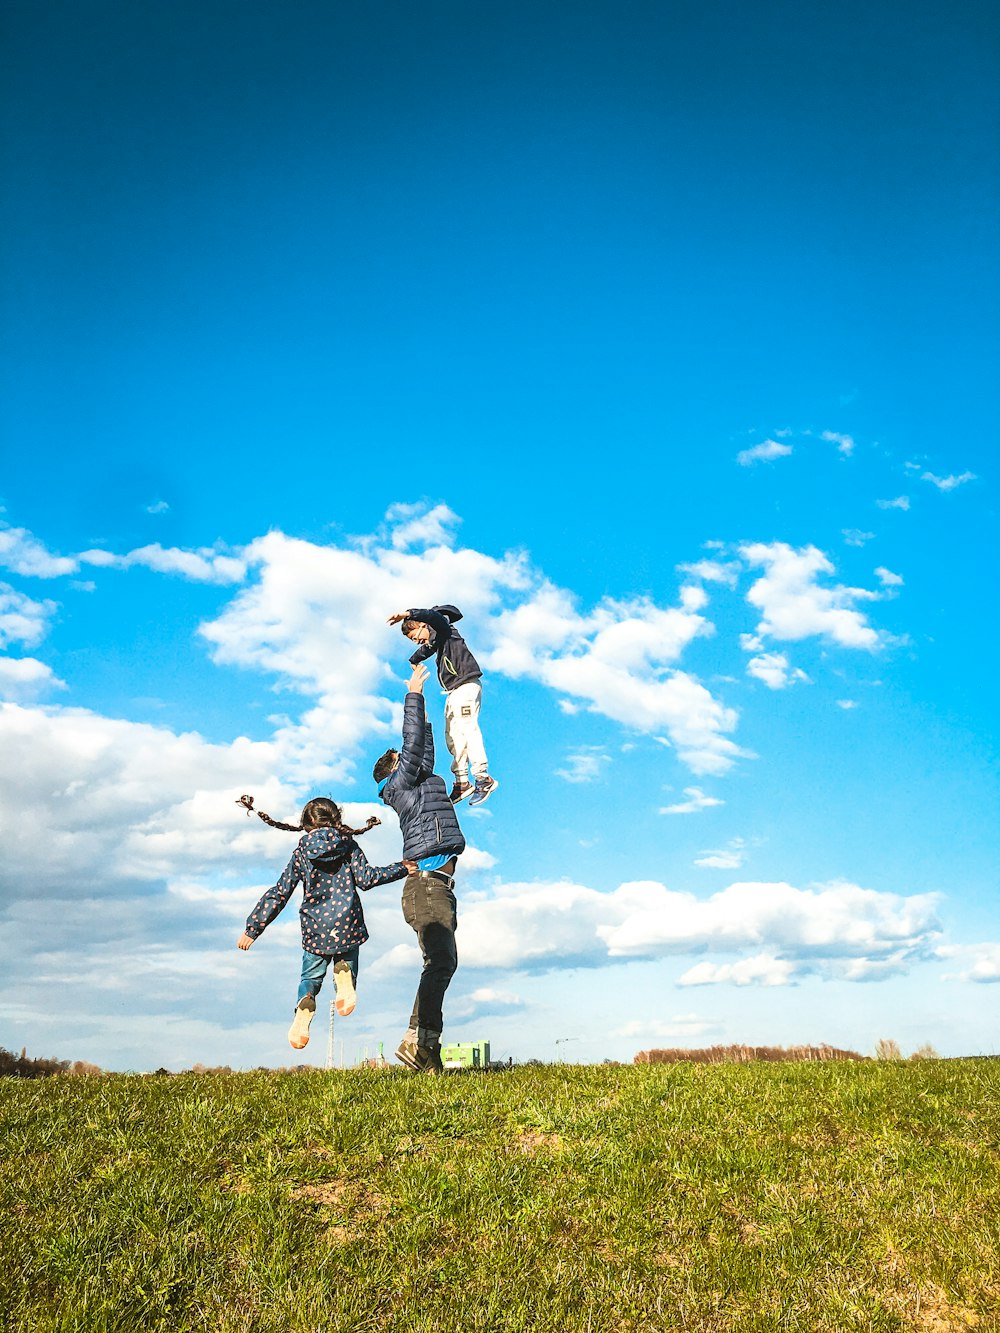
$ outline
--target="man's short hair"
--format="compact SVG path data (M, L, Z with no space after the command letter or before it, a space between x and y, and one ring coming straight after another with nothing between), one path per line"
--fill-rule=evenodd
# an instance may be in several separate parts
M390 748L376 762L373 769L373 778L377 784L384 780L395 768L399 752L395 749Z

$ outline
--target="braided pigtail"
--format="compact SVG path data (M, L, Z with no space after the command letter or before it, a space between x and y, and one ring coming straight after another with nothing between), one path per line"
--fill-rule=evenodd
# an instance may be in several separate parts
M370 816L362 829L355 829L342 822L342 812L339 806L328 798L314 798L305 804L299 824L294 825L274 820L271 816L261 810L255 810L252 795L242 795L236 803L242 805L246 809L248 816L253 813L270 826L283 831L296 832L310 831L324 827L331 827L346 837L360 836L380 824L380 820L375 816Z
M382 822L375 816L370 816L362 829L353 829L343 823L337 822L333 826L336 830L342 833L346 836L359 836L370 830Z
M270 815L260 810L254 810L254 799L252 795L243 794L236 803L245 807L248 816L253 813L270 826L283 831L298 832L304 831L302 824L294 825L274 820Z

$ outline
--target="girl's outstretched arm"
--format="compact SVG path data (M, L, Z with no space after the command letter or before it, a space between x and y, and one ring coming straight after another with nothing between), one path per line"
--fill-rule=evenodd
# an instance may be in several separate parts
M275 886L267 891L260 899L246 921L245 934L252 941L259 937L266 927L284 908L299 882L304 877L300 852L296 850ZM245 948L250 946L238 941L238 947Z
M355 884L359 889L366 890L401 879L407 875L408 869L405 863L401 861L382 867L371 866L361 848L354 846L351 855L351 869Z

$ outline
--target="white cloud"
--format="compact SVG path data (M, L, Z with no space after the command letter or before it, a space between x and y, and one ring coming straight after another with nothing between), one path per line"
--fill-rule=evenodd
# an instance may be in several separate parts
M25 530L3 530L4 552L12 567L50 577L76 571L81 564L100 569L148 568L160 573L224 585L254 579L215 620L201 627L217 662L273 672L277 685L314 699L313 708L283 726L275 739L281 749L298 753L296 776L304 780L319 768L322 751L328 776L347 779L360 742L395 730L399 704L383 697L392 676L393 638L383 622L391 610L445 598L459 602L471 623L480 622L474 648L487 670L534 678L560 694L563 711L585 708L642 732L666 731L681 761L697 773L722 773L744 752L730 737L738 716L677 663L690 641L715 629L701 613L708 599L700 585L681 588L677 607L659 607L647 599L603 602L589 612L578 611L572 595L534 574L520 554L496 560L471 550L451 550L449 530L458 520L446 505L394 507L387 517L388 546L369 537L348 548L322 547L273 532L235 553L223 548L180 549L153 544L122 554L94 548L71 558L53 557ZM425 542L442 543L418 552L407 548Z
M169 503L161 499L157 499L145 507L148 514L153 515L159 515L168 512L170 508Z
M166 574L223 585L251 580L214 621L201 627L217 662L262 670L275 676L275 688L290 689L315 701L308 713L286 723L278 739L284 750L298 750L298 776L315 772L323 750L329 775L347 778L361 741L395 730L399 708L393 684L393 657L404 671L406 656L384 620L396 608L447 599L460 604L474 630L473 648L486 670L535 679L561 695L564 712L583 707L643 733L667 733L681 761L696 773L723 773L745 752L730 738L739 717L694 676L679 669L679 659L694 638L715 633L702 613L708 598L702 586L684 585L675 607L660 607L648 599L606 600L587 612L578 609L572 594L551 584L530 568L523 554L509 554L500 560L447 545L449 528L458 520L446 506L405 505L390 509L382 543L374 537L352 540L346 547L320 546L272 532L235 553L220 547L188 550L152 544L121 555L100 548L71 558L52 557L23 530L6 532L9 558L19 567L53 576L86 565L101 569L144 567ZM420 542L440 542L420 551L407 549Z
M312 706L298 718L281 726L274 739L290 757L286 774L314 782L316 772L338 782L350 778L361 744L384 743L398 732L409 644L397 630L386 626L386 616L403 607L425 605L440 599L439 588L462 608L469 624L480 629L470 646L480 656L480 639L498 630L490 623L500 596L524 585L528 577L518 557L495 560L474 551L439 548L418 554L386 548L365 551L321 546L274 531L248 545L242 554L253 577L216 619L199 627L216 662L261 670L274 676L277 686L312 700Z
M496 857L484 850L468 844L462 855L461 862L463 876L469 873L489 870L496 866Z
M487 666L515 678L529 676L571 698L585 700L589 710L651 735L665 728L682 761L697 773L722 773L744 752L725 734L735 729L738 714L721 703L696 678L676 668L676 661L694 638L714 633L714 627L699 614L704 599L694 587L682 590L680 607L663 609L646 599L603 602L588 614L579 614L569 593L544 581L527 600L504 613L496 635L496 647L482 659Z
M921 473L921 479L930 483L943 492L947 492L976 479L976 474L967 471L959 475L950 475L946 477L939 477L928 471Z
M856 529L843 529L842 534L847 545L858 547L863 546L867 541L871 540L875 537L874 533Z
M836 702L837 706L843 710L847 711L855 709L859 706L856 700L849 699L838 699Z
M817 580L824 575L834 574L834 567L823 553L812 545L798 550L782 542L746 544L741 549L748 564L765 567L766 572L749 590L746 600L761 610L764 616L757 627L757 634L781 640L797 641L812 636L820 636L843 647L873 650L879 646L880 637L853 603L860 600L876 600L881 594L840 584L824 587Z
M0 656L0 698L18 701L34 700L53 689L66 689L65 683L57 677L49 666L31 657L17 659Z
M742 451L737 456L737 461L742 467L751 466L759 462L772 461L778 458L789 455L793 452L792 447L769 438L764 442Z
M81 552L78 558L81 563L107 568L128 569L134 567L144 567L160 573L173 574L195 581L226 585L240 582L245 577L246 565L242 559L224 550L209 548L190 550L179 548L165 548L157 543L136 549L122 556L98 549Z
M46 578L56 577L77 571L76 559L53 555L26 529L0 526L0 566L22 575Z
M799 668L792 668L786 655L782 653L762 653L750 659L747 665L747 674L762 681L770 690L778 690L788 688L797 681L809 681L808 675Z
M586 747L566 756L565 767L555 770L556 775L571 783L589 783L598 779L602 771L602 766L610 762L609 756L598 747Z
M848 457L852 454L855 447L855 441L850 435L842 434L830 431L822 431L821 438L825 441L837 444L838 450L841 454Z
M518 883L496 885L493 898L465 906L461 924L463 966L537 969L559 965L601 966L610 958L658 958L702 953L762 955L834 978L859 979L858 959L899 966L927 957L939 934L936 894L905 896L868 890L841 881L802 890L785 883L738 882L704 900L653 881L624 883L611 893L601 893L576 883Z
M678 1015L669 1020L632 1020L615 1029L614 1035L626 1037L636 1037L647 1043L659 1040L688 1040L717 1033L721 1030L718 1021L707 1019L695 1013Z
M0 567L6 567L19 574L47 578L53 578L78 572L82 564L103 568L127 569L136 566L144 566L161 573L176 574L194 580L222 584L239 582L244 576L245 566L239 557L221 548L200 548L196 551L163 547L158 543L135 549L123 556L97 547L68 557L54 555L26 529L3 527L0 531Z
M734 561L726 562L703 559L696 562L678 565L677 569L681 572L710 583L718 583L733 589L736 585L741 567L739 563Z
M273 745L239 738L230 745L212 745L195 733L177 735L164 728L111 719L79 708L30 708L0 704L0 746L7 778L2 787L4 878L9 885L32 881L38 874L37 828L46 827L45 886L75 895L86 894L99 884L103 895L130 892L136 882L159 882L172 878L191 882L265 859L274 860L282 837L256 820L243 818L234 800L243 790L257 793L257 804L280 818L285 811L296 811L302 802L273 776L281 761Z
M373 980L377 980L406 975L418 975L421 965L421 956L418 946L415 942L398 943L385 951L371 963L366 963L366 975Z
M936 914L936 894L907 897L870 891L841 881L803 891L785 883L736 883L705 901L655 883L624 885L616 892L625 911L620 923L603 925L599 932L612 956L659 956L705 949L731 951L749 945L766 946L777 956L828 959L884 956L899 950L924 951L939 929Z
M841 975L844 980L861 983L883 981L895 976L903 975L908 971L910 960L905 950L900 950L881 958L858 958L847 961L842 965Z
M876 500L877 506L882 509L899 509L905 511L909 510L910 506L910 501L908 496L903 495L892 499L880 499Z
M1000 983L1000 942L983 942L976 944L963 944L938 947L935 955L943 960L955 962L961 969L957 972L944 974L943 979L949 981L984 983Z
M399 551L415 547L452 546L454 542L453 529L458 526L461 520L446 504L439 504L429 509L419 504L395 504L387 511L386 521L391 530L391 545Z
M504 883L495 888L492 900L471 903L463 911L460 925L462 966L473 968L523 968L559 965L571 962L590 966L608 955L598 933L609 912L615 913L614 895L604 895L584 886L568 882L546 883Z
M57 604L49 600L38 602L20 593L7 584L0 582L0 648L6 648L16 643L29 647L35 646L44 638L48 628L48 622L58 609Z
M880 566L875 569L875 573L885 587L895 587L902 586L904 582L903 577L884 567Z
M720 774L728 770L736 757L747 754L723 734L736 728L737 713L726 707L691 675L678 671L658 680L601 661L590 651L578 656L551 660L541 674L543 680L555 688L590 699L590 711L601 713L629 727L652 734L660 727L665 727L681 761L696 773Z
M788 985L792 982L797 969L795 963L766 954L760 954L732 963L721 963L701 962L688 969L677 981L677 985L694 986L719 984L774 986Z
M683 814L699 812L704 809L725 804L722 800L708 796L698 787L692 786L684 789L684 793L688 800L659 809L659 814Z
M522 998L515 993L490 987L480 987L475 989L468 995L449 998L448 1013L449 1021L460 1021L491 1015L508 1014L526 1007Z
M733 869L741 867L745 862L747 855L745 840L741 838L736 838L731 840L726 848L707 851L694 860L693 864L702 868Z
M488 1004L511 1007L520 1006L523 1002L519 996L513 993L484 986L473 991L469 998L477 1004Z

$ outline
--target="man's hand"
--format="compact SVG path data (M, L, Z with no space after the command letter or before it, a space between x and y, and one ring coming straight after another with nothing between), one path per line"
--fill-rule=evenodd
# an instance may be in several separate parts
M407 618L407 612L403 612L401 613L396 613L389 617L386 623L389 625L394 625L401 622Z
M427 668L421 664L414 665L414 667L407 686L408 692L423 693L423 685L429 674Z
M241 950L248 950L254 942L254 939L244 932L237 942L237 947Z
M415 875L418 871L418 866L417 862L410 860L404 858L402 862L406 868L409 875Z

